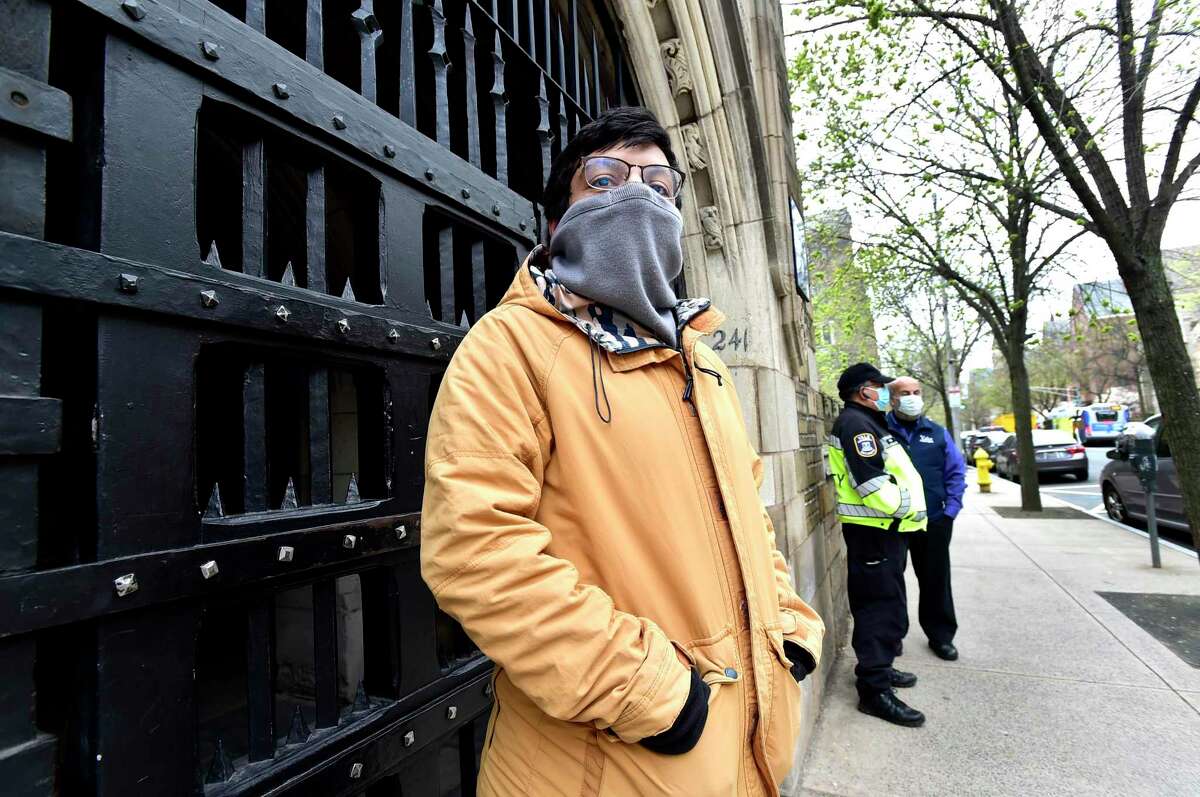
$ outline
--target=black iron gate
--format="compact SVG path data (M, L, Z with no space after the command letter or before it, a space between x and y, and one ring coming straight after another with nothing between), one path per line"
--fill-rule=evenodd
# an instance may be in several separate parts
M472 794L489 700L489 664L433 602L418 573L423 436L440 375L467 327L498 299L542 227L538 202L550 159L581 123L612 103L637 102L612 19L600 5L572 0L89 0L0 0L0 791L14 795Z

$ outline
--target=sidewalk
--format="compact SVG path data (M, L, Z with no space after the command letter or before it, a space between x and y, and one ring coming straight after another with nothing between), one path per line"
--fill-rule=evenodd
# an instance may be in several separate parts
M905 701L927 714L924 728L900 728L857 712L853 677L854 655L848 644L839 652L802 774L800 795L1139 795L1196 797L1200 792L1200 671L1192 667L1096 592L1200 594L1200 569L1193 555L1164 548L1162 570L1151 569L1147 540L1097 519L1003 519L991 507L1020 505L1017 486L996 479L994 495L980 495L971 479L965 509L957 521L952 546L954 592L960 628L955 640L961 659L946 663L933 655L917 622L915 578L908 571L911 629L896 667L917 673L920 682L913 689L897 690Z

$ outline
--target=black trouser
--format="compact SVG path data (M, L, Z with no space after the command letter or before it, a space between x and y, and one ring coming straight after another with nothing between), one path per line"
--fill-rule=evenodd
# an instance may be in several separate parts
M954 519L944 516L929 522L927 531L909 533L905 535L912 558L914 572L919 583L919 622L929 641L936 643L949 643L953 641L957 628L951 585L950 558L949 550ZM908 633L907 613L903 629Z
M907 616L904 598L905 533L844 522L842 529L847 548L848 594L854 625L852 643L858 662L855 671L860 695L890 690L890 675L896 647L902 638Z

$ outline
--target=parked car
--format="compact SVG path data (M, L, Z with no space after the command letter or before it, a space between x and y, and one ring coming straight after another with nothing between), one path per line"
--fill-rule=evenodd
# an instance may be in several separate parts
M1104 505L1109 516L1120 522L1127 522L1131 519L1144 519L1146 514L1146 498L1144 489L1128 456L1132 450L1133 435L1126 435L1119 439L1116 447L1106 454L1111 461L1101 471L1100 481ZM1162 526L1188 531L1189 526L1183 507L1180 480L1171 455L1168 431L1161 416L1154 416L1143 423L1153 431L1157 457L1156 488L1156 518Z
M1007 438L1010 433L1001 429L995 429L990 431L976 430L965 440L963 451L968 461L972 460L976 448L982 447L989 456L994 459L998 448Z
M1088 461L1085 449L1070 433L1060 430L1032 429L1035 463L1038 474L1070 473L1080 481L1086 481L1088 477ZM1014 481L1019 481L1019 457L1016 434L1009 434L997 450L994 456L997 474Z
M1086 445L1093 441L1113 441L1125 433L1130 415L1128 407L1119 404L1103 403L1096 403L1081 408L1075 425L1079 442Z

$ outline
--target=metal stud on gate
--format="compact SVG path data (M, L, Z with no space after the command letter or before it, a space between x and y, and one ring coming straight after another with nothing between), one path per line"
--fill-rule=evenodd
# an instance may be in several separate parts
M383 148L383 154L388 158L395 158L397 153L396 149L393 145L389 144L385 144Z
M214 42L208 41L202 41L200 44L200 48L204 56L209 60L215 61L220 59L219 47Z
M277 553L277 560L280 562L289 562L293 561L294 555L294 548L291 546L279 546Z
M407 536L407 530L406 525L402 524L395 528L395 533L398 540L403 541Z
M206 290L199 293L202 306L209 309L215 308L219 303L219 298L214 290Z
M466 188L461 189L461 195L463 199L469 199L471 195L470 190Z
M282 323L286 323L291 315L290 311L286 307L281 305L274 312L275 317Z
M399 340L400 336L398 330L394 327L389 329L386 335L390 343L395 344Z
M120 273L118 280L119 290L124 293L132 294L137 293L139 279L136 275L125 273Z
M137 581L136 574L130 573L119 577L114 580L114 586L118 596L123 597L139 590L139 585Z
M415 734L413 731L409 731L404 734L403 741L405 747L411 747L415 742Z
M425 178L430 181L434 180L435 176L433 169L426 169L424 173Z
M494 204L491 209L494 216L500 217L501 213L501 209L498 204Z
M121 4L122 8L128 16L136 21L142 20L146 15L146 11L137 0L124 0Z
M439 337L433 337L430 342L431 348L436 351L440 350L442 347L442 343Z
M334 127L339 130L346 130L347 124L344 115L338 114L332 117L332 122Z
M343 318L336 321L336 326L340 333L344 334L348 334L350 330L350 325L348 319Z
M210 579L219 574L219 570L217 562L215 560L211 560L204 563L200 566L201 573L206 580Z
M345 535L343 539L343 547L347 549L351 549L355 548L357 540L356 535Z
M281 99L287 99L290 97L290 93L287 84L282 82L277 82L272 85L272 90L276 98Z
M361 778L362 773L363 769L363 764L359 762L352 763L350 774L350 779L357 779Z
M447 708L446 716L448 720L452 720L456 719L457 715L457 707L452 705Z

